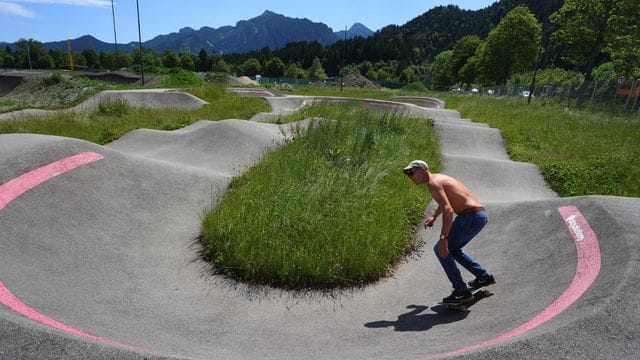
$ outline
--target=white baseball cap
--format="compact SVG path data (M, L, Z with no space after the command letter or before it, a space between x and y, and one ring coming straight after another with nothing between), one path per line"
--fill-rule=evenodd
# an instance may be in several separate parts
M406 172L412 169L417 168L423 169L425 170L429 170L428 164L425 162L421 160L413 160L402 170L405 172Z

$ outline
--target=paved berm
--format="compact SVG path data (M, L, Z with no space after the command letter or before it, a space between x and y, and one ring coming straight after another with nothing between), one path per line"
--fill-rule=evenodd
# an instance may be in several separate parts
M511 161L506 154L499 131L460 117L455 111L371 100L364 102L376 108L387 107L434 120L443 146L444 172L459 178L475 191L488 208L490 223L467 249L496 276L498 283L491 288L494 295L478 302L467 312L448 312L436 304L451 289L431 249L439 231L419 229L417 236L426 242L423 253L412 256L398 268L393 277L363 288L327 294L315 293L295 294L275 289L250 287L212 274L210 265L201 259L198 238L203 211L220 200L230 180L261 160L262 155L282 143L289 134L288 127L246 120L202 121L173 132L137 130L106 146L66 138L24 134L0 135L0 208L0 320L0 359L420 359L451 357L466 359L526 358L634 359L640 352L639 272L640 199L597 196L559 198L546 186L536 166ZM344 99L266 96L275 113L258 115L253 121L291 112L309 103ZM87 152L92 160L79 164L64 159ZM561 215L560 209L573 209L572 215ZM54 162L55 166L31 173Z

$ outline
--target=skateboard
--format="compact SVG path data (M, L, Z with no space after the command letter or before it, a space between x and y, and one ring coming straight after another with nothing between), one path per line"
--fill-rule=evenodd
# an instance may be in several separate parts
M458 311L462 312L467 310L471 306L483 298L489 297L493 295L490 291L483 287L471 289L473 298L467 301L455 303L446 303L440 302L437 304L444 306L449 310Z

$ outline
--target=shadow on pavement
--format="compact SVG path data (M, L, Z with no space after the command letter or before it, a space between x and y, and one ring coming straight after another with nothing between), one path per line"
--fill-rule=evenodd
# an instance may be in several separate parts
M396 321L383 320L366 323L364 326L368 328L378 328L393 327L396 332L410 332L425 331L429 330L435 326L443 324L447 324L463 320L467 317L468 312L453 312L449 311L443 306L431 307L435 313L422 313L429 308L424 305L413 305L407 305L407 309L412 309L409 312L399 315Z

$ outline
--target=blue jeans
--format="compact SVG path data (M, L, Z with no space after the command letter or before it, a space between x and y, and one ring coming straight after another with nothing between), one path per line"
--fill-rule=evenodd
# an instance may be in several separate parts
M448 243L449 255L443 259L438 254L438 243L434 247L435 253L452 285L455 290L462 291L468 290L468 286L464 281L456 264L458 263L478 278L490 275L486 270L469 255L461 249L480 232L488 222L488 217L486 211L481 211L461 215L456 217L452 225L448 238Z

